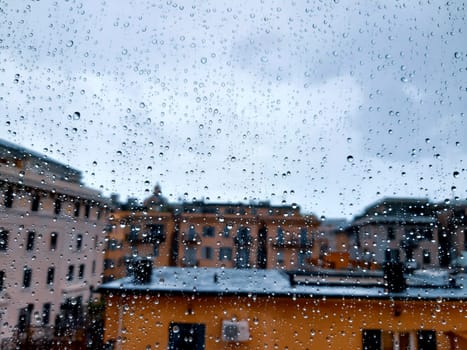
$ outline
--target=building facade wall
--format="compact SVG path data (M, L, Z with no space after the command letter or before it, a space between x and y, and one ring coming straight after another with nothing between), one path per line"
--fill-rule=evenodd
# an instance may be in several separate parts
M287 207L260 207L223 204L202 206L199 202L193 210L189 204L180 211L180 205L165 205L162 212L142 208L130 211L126 210L118 211L112 215L112 231L108 233L104 275L106 281L126 276L125 262L132 256L152 256L155 266L190 266L240 268L279 268L289 270L310 267L311 242L318 221L312 216L302 216L298 210ZM137 226L139 238L149 225L162 225L165 235L164 240L158 243L156 255L152 244L144 244L141 238L129 240L133 229Z
M163 296L130 295L123 297L114 295L106 297L106 326L105 341L114 341L114 349L167 349L169 342L169 330L171 323L203 324L205 328L204 341L207 349L362 349L363 330L379 330L386 338L395 334L404 334L416 345L418 330L436 330L436 349L461 349L463 338L467 331L467 325L464 321L465 305L461 302L414 301L337 299L306 297L240 296ZM249 337L247 341L237 342L227 342L222 340L222 324L223 320L248 321Z
M53 326L63 304L72 300L85 303L91 297L91 291L100 284L103 262L103 245L104 237L102 233L107 221L106 217L109 211L107 204L98 192L85 188L78 182L69 181L60 177L60 172L66 173L68 168L54 163L49 167L45 165L37 169L36 164L42 164L40 160L26 156L19 161L2 154L0 168L0 271L1 275L0 306L0 341L12 337L24 322L27 326L38 327L49 327Z

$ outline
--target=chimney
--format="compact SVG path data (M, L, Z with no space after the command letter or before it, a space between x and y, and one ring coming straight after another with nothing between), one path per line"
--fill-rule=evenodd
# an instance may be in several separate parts
M152 268L153 262L151 258L138 258L140 259L136 259L132 262L133 282L136 284L147 284L151 282L152 270Z
M400 253L398 249L387 249L385 253L385 261L383 264L383 271L385 284L389 293L393 292L397 293L399 292L403 292L407 287L403 272L403 264L400 260Z

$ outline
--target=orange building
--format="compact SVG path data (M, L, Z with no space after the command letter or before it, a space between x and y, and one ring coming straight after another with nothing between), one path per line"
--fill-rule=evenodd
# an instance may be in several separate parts
M272 206L267 203L247 204L213 203L198 202L168 204L161 195L160 188L156 186L154 195L145 200L143 205L126 205L120 210L115 212L111 218L111 227L108 237L104 268L105 281L126 276L132 260L136 256L151 257L155 266L203 267L270 268L279 268L287 270L308 269L310 265L310 258L313 235L318 223L313 215L303 216L297 206Z
M467 337L465 275L451 276L429 272L418 272L405 281L389 270L385 275L380 271L363 274L350 273L346 275L328 271L317 274L293 274L278 270L162 267L153 270L143 262L134 278L129 277L105 284L99 289L106 298L105 339L110 349L333 349L418 349L430 350L441 349L467 349Z

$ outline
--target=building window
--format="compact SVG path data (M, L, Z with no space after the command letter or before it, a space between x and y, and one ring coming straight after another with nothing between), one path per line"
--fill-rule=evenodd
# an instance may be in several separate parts
M203 247L202 250L202 258L205 259L211 260L213 257L213 248L211 247Z
M13 200L14 196L13 190L11 186L10 185L4 194L4 204L6 208L12 208L13 204Z
M80 264L78 273L78 277L79 279L83 279L84 277L85 270L85 266L84 264Z
M55 267L49 267L47 271L47 285L52 285L54 283Z
M398 332L375 330L364 330L362 333L362 345L364 350L401 349L411 349L416 350L411 345L411 339L414 340L415 336L415 332ZM420 350L436 350L436 339L433 331L417 331L418 339L418 345L416 349Z
M425 239L430 241L433 240L433 229L429 227L421 229L421 236Z
M232 229L232 225L226 225L224 228L223 232L223 236L226 238L228 238L230 235L230 233Z
M381 350L382 348L381 334L381 330L363 330L362 335L362 349L365 350Z
M61 209L61 199L57 198L56 198L54 202L54 214L58 215L59 213L60 215Z
M213 237L215 236L215 232L214 227L210 226L204 226L203 229L203 236L206 237Z
M160 224L149 224L151 225L146 225L146 231L143 238L143 242L148 243L153 243L158 244L164 242L165 240L164 225Z
M92 274L94 275L96 272L96 262L94 259L92 262Z
M104 267L103 265L104 269L104 270L111 269L115 267L114 261L111 259L104 259Z
M0 271L0 290L1 292L4 288L5 286L4 282L5 284L5 277L6 279L5 271L1 270Z
M34 248L35 232L33 231L29 231L28 234L27 239L26 250L28 251L32 251Z
M280 245L284 245L285 241L284 232L282 228L280 227L278 227L277 230L277 244Z
M56 250L57 247L58 233L54 232L53 231L50 235L50 250Z
M75 217L79 217L80 211L80 202L78 201L77 200L74 204L74 210L73 212Z
M31 211L39 211L40 197L38 193L34 193L32 194L31 207Z
M85 218L89 218L90 214L90 210L91 208L90 204L86 203L88 204L85 204L85 209L84 214Z
M430 251L426 250L423 250L423 264L431 264L431 255Z
M69 265L68 267L68 271L66 276L66 280L68 281L72 281L74 276L74 267L73 265Z
M307 238L308 235L307 230L306 228L301 228L300 231L300 245L303 247L305 247L307 244L308 243Z
M391 227L391 226L387 228L387 240L390 241L394 240L396 237L394 227Z
M23 288L28 288L31 286L32 276L32 269L25 266L23 270Z
M6 251L8 247L8 234L9 232L5 230L0 230L0 251Z
M226 247L221 247L219 251L219 259L220 261L227 260L232 260L232 248Z
M431 330L419 330L417 333L418 344L417 349L420 350L436 350L437 348L436 336L436 332Z
M43 303L42 320L42 325L44 326L48 325L50 321L51 303L45 303L44 305Z
M139 232L140 230L140 226L138 225L131 225L130 228L130 232L127 237L128 242L136 242L138 239Z
M284 252L281 250L277 252L277 263L280 265L284 264L285 259L284 258Z
M250 250L248 246L240 246L237 248L235 266L237 268L250 268L249 257Z
M188 247L185 247L184 261L184 265L187 266L196 266L197 264L197 254L196 247L190 246L186 246Z
M82 233L77 235L76 246L76 250L79 251L82 249L83 237Z
M34 306L33 304L28 304L28 306L24 308L20 309L20 310L17 327L20 332L24 333L31 323L32 313Z

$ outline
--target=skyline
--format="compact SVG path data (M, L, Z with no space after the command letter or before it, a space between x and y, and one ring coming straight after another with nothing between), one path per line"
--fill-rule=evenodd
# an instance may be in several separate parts
M366 206L383 197L427 197L433 201L467 197L464 160L467 146L463 141L465 130L466 53L462 39L466 29L463 5L459 2L435 2L406 6L397 2L384 3L336 1L330 4L298 2L292 4L206 3L199 6L171 2L151 3L144 1L115 4L41 1L28 4L11 4L0 2L3 18L0 28L0 110L2 122L0 137L83 171L85 183L108 195L113 192L143 200L158 182L169 201L203 199L215 202L263 201L297 203L303 211L330 217L351 217L361 213Z

